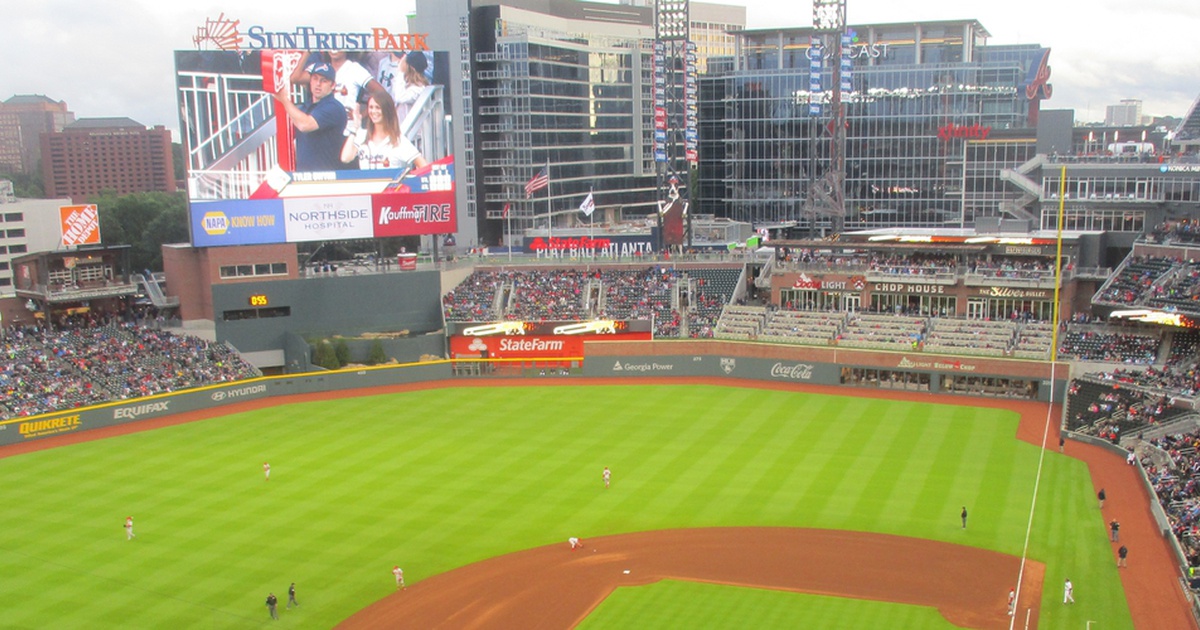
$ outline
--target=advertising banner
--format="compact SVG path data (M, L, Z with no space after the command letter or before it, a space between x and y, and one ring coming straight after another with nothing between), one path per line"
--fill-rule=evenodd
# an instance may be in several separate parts
M65 248L85 244L96 244L101 243L98 210L95 204L82 205L60 206L61 232L61 247Z
M197 247L282 243L286 239L282 200L231 200L227 201L192 202L191 221L192 242Z
M627 236L606 235L591 237L587 236L573 237L525 237L523 251L543 257L566 257L589 256L614 258L618 257L639 256L652 254L655 250L653 237L649 235L643 236Z
M454 190L423 193L391 193L375 195L371 198L375 237L385 237L454 232L456 228L454 212Z
M647 332L636 332L599 335L517 335L488 337L468 336L455 336L450 338L450 358L523 358L528 359L578 357L583 357L583 346L585 341L649 341L653 336Z
M348 197L298 198L284 200L284 214L287 242L321 241L372 238L373 234L371 199L368 195Z

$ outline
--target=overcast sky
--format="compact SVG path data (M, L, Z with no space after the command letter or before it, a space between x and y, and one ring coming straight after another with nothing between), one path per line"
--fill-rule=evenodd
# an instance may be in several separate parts
M200 0L37 0L8 3L4 11L5 30L0 40L0 58L7 60L0 72L0 101L16 94L39 94L65 101L78 118L126 116L146 125L178 129L172 79L174 50L195 48L191 40L198 26L222 13L246 26L261 25L274 30L290 30L297 26L362 32L379 25L403 33L415 1L340 4L314 0L262 0L224 5ZM992 35L992 44L1035 43L1051 47L1053 97L1042 106L1051 109L1073 108L1079 121L1104 120L1105 106L1126 98L1142 99L1145 114L1182 116L1200 93L1200 3L1196 0L925 0L915 3L892 0L848 0L848 22L854 24L977 18ZM810 25L812 6L803 0L726 0L746 7L749 28ZM458 42L429 42L435 49L448 49ZM356 6L369 8L358 16L344 9ZM391 5L391 18L377 9Z

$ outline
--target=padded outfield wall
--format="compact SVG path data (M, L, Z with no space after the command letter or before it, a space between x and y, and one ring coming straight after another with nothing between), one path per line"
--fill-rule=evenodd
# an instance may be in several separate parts
M969 374L982 377L1021 379L1037 383L1037 400L1048 401L1052 389L1056 400L1061 400L1068 381L1067 366L1060 366L1058 379L1050 380L1050 364L1031 361L938 356L914 353L851 350L718 341L585 342L582 373L588 377L717 377L821 385L841 385L847 369L861 368L928 375L931 394L940 392L940 376ZM69 433L129 423L252 400L320 392L492 377L454 374L454 364L496 363L504 360L473 359L464 361L449 360L302 373L259 378L30 417L0 421L0 446ZM538 360L515 360L518 365L534 365ZM563 362L562 356L543 360L555 364Z
M725 377L822 385L847 385L847 376L855 371L872 371L926 378L929 393L959 393L942 388L943 377L977 377L981 379L1005 379L1026 381L1036 386L1036 395L1027 398L1044 402L1063 400L1069 378L1068 364L1060 364L1052 381L1050 363L1015 359L937 355L922 352L878 351L722 341L655 341L651 342L600 342L585 344L584 376L593 377L631 377L648 376Z

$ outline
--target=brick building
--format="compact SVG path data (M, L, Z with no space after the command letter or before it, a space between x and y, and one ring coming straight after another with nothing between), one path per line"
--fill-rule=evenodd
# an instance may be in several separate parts
M155 191L176 192L170 131L161 126L148 128L128 118L89 118L78 120L57 133L45 133L41 136L43 177L46 195L50 197L69 197L78 203L107 189L120 194Z
M15 174L33 174L41 171L41 134L58 132L75 120L74 114L67 109L67 104L42 95L15 95L0 103L0 172Z

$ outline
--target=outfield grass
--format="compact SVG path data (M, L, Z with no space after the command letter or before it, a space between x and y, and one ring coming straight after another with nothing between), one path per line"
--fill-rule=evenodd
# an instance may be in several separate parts
M743 630L747 628L802 628L850 630L879 630L885 628L914 628L947 630L958 627L945 620L934 608L775 591L671 581L633 588L619 588L580 625L579 630L600 630L610 628L637 628L643 630L675 630L679 628L703 628L707 630ZM747 620L753 620L753 626L747 626Z
M270 624L263 602L269 590L280 596L282 620L271 626L326 628L394 590L390 567L404 566L408 583L502 553L583 537L662 528L749 525L815 527L869 531L948 541L1021 554L1040 450L1015 440L1016 414L987 409L713 386L632 386L454 388L278 407L0 460L0 529L0 589L4 627L239 628ZM1104 620L1104 629L1133 627L1083 463L1048 453L1030 554L1048 565L1041 628L1080 628L1089 620ZM849 601L829 604L796 595L777 608L759 593L730 588L720 596L725 615L745 615L744 627L794 627L786 607L834 607L847 626L879 617L878 604ZM621 595L601 607L618 628L644 597ZM904 627L943 628L946 622L912 610ZM1059 605L1064 574L1076 583L1076 606ZM282 611L290 581L297 582L300 611ZM122 525L125 515L135 516L137 539L127 543ZM692 590L658 589L687 608ZM604 465L613 469L613 487L605 492L599 475ZM964 533L957 517L963 504L970 508L970 527ZM271 482L263 481L262 461L272 463Z

